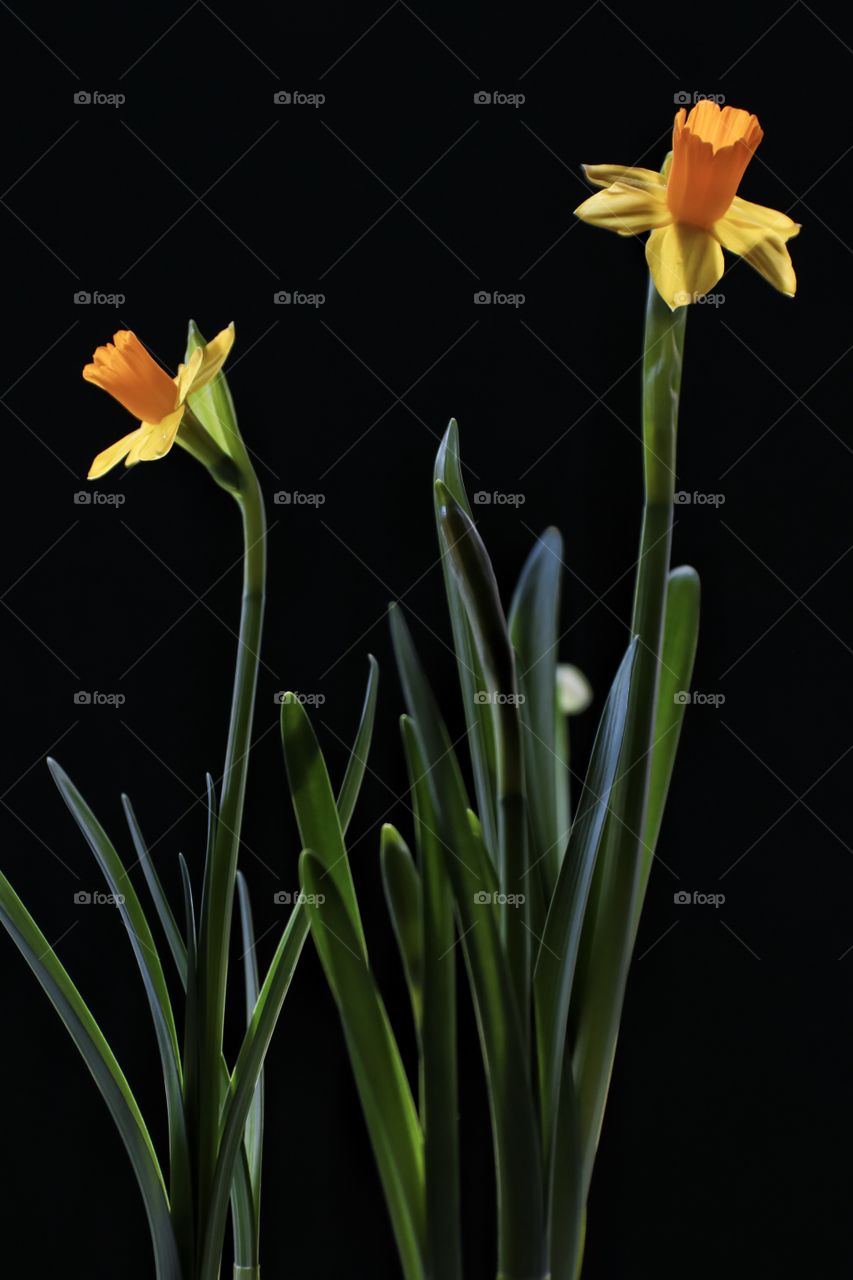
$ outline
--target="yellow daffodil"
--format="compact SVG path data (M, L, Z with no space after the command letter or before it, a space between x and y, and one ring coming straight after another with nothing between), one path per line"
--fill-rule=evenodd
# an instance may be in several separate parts
M756 117L745 111L702 99L688 114L683 107L675 116L671 163L665 173L614 165L584 165L588 180L603 188L580 205L575 214L589 223L629 235L651 231L646 247L647 262L658 291L673 310L696 300L713 288L724 272L723 248L741 256L781 292L793 297L797 280L785 242L797 234L800 226L784 214L743 200L736 193L747 166L764 134Z
M83 377L107 391L141 422L136 429L99 454L93 462L88 474L88 479L97 479L124 459L127 466L164 457L174 445L187 405L187 398L207 385L218 375L234 342L234 327L232 323L205 346L197 348L186 365L180 364L174 379L153 359L133 332L126 330L115 332L113 342L96 349L92 362L84 367Z

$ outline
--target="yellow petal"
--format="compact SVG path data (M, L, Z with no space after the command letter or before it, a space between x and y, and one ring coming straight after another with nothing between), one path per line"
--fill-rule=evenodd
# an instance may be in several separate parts
M656 189L632 187L618 182L590 197L575 210L575 214L586 222L625 234L637 234L651 229L665 226L671 222L672 216L666 203L664 187Z
M87 478L91 480L98 479L119 463L131 450L139 440L143 433L143 425L136 429L97 455L89 470Z
M174 380L177 387L177 395L178 405L183 404L198 375L199 370L203 361L203 348L196 348L187 364L179 363L177 375Z
M793 298L796 291L796 278L791 259L782 237L736 215L728 214L713 227L714 235L726 249L741 256L779 291Z
M723 274L724 264L722 251L716 239L703 229L683 224L675 224L653 231L646 244L646 258L657 289L672 310L692 302L712 289Z
M642 188L655 189L667 187L665 177L661 173L643 168L614 165L582 165L588 180L595 185L605 187L618 183Z
M235 334L233 321L229 326L218 333L202 350L203 359L200 368L187 393L193 393L200 390L207 385L218 375L228 356L233 345Z
M172 448L184 413L184 408L182 404L176 411L168 415L158 424L145 423L141 424L139 439L130 451L125 465L130 466L142 461L158 460L166 455Z
M766 230L774 233L785 241L799 234L801 226L782 212L735 197L725 217L756 224Z

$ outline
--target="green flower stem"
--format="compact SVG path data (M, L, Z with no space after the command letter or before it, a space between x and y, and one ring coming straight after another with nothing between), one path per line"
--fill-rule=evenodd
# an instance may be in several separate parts
M255 472L246 458L240 467L237 489L232 489L242 515L244 542L244 572L242 605L230 724L211 867L206 869L200 945L201 1029L199 1092L199 1220L204 1224L218 1148L222 1094L221 1063L229 950L236 873L254 707L265 596L266 556L266 526L262 495Z
M649 278L646 314L643 371L643 430L645 498L631 630L640 640L631 687L624 751L625 768L615 802L618 819L610 819L596 875L595 926L587 960L575 1054L581 1125L584 1201L588 1190L608 1091L634 937L643 862L643 839L669 569L675 477L677 420L686 314L686 307L672 313Z

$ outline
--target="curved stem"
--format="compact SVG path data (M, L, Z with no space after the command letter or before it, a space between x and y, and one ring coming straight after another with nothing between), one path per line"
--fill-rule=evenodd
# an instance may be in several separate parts
M203 1225L218 1151L222 1088L221 1061L230 939L235 883L253 717L265 596L266 556L266 528L263 499L255 472L247 461L240 471L240 483L234 494L241 511L244 540L243 595L230 722L215 839L210 867L206 868L200 944L200 969L201 1005L199 1095L199 1219Z

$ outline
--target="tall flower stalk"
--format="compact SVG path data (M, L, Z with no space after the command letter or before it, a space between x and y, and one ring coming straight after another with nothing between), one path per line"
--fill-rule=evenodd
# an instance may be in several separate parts
M207 344L191 323L185 359L172 379L128 330L98 350L83 376L107 391L140 421L135 430L98 455L88 473L93 480L120 463L152 462L167 456L176 444L187 450L236 501L241 515L244 547L242 605L226 754L219 796L211 776L207 776L207 833L199 910L188 865L179 854L183 901L181 926L167 899L129 799L122 798L132 843L180 984L183 1017L172 995L158 943L126 866L103 827L58 763L48 762L60 792L96 858L120 912L146 990L160 1055L168 1111L169 1159L165 1174L150 1133L124 1074L82 996L9 882L0 874L0 918L53 1003L86 1062L114 1118L134 1168L149 1223L158 1280L220 1280L229 1205L233 1228L235 1280L260 1280L259 1238L263 1131L263 1063L309 927L301 903L295 904L262 981L259 973L248 886L237 869L255 701L265 597L266 533L263 499L256 474L239 430L223 368L234 339L232 325ZM246 1029L235 1064L229 1067L223 1052L231 929L236 908L240 918ZM375 663L353 756L340 801L348 822L357 798L372 730L376 682Z
M399 607L391 610L392 635L407 714L402 726L412 792L414 856L395 827L383 827L381 855L387 902L410 995L419 1056L417 1105L362 940L356 899L327 888L324 902L308 907L312 934L338 1005L406 1280L462 1280L455 985L455 950L463 953L480 1038L492 1124L497 1206L496 1273L499 1280L576 1280L582 1270L588 1197L614 1059L627 977L682 725L698 632L699 582L694 569L670 567L678 416L686 311L722 274L722 246L740 253L781 291L793 295L796 284L785 244L799 229L787 216L744 202L735 193L762 131L750 113L704 103L675 119L672 156L660 172L612 165L587 166L588 177L602 188L576 211L584 219L631 236L651 229L642 380L643 515L629 641L605 702L585 777L576 797L558 678L559 602L563 544L556 529L545 530L530 555L505 613L497 579L465 493L456 424L451 422L435 460L435 509L471 759L472 793ZM329 885L322 867L342 845L324 839L319 789L305 787L298 806L306 838L300 873L306 891ZM304 711L285 725L285 752L292 778L306 771ZM323 760L312 737L311 766L321 773Z

